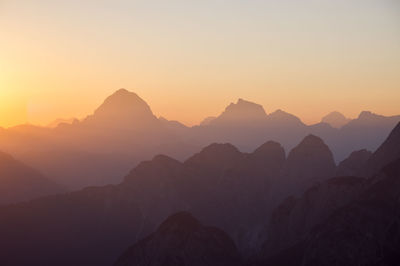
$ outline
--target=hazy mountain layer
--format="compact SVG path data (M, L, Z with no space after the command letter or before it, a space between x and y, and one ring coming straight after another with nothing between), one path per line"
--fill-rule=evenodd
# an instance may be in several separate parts
M63 123L55 128L45 128L27 125L0 130L0 149L17 157L36 168L55 181L72 189L76 189L91 185L117 184L128 171L137 163L161 153L183 160L200 148L215 142L231 143L241 150L249 152L257 148L259 144L271 140L279 142L287 151L291 149L305 137L310 134L320 136L331 148L336 162L340 161L356 150L367 149L373 151L382 143L396 123L400 121L400 116L386 117L363 111L359 117L338 128L334 128L325 122L308 126L295 116L279 110L268 114L261 105L240 99L235 103L230 104L219 116L209 119L200 125L189 128L178 122L155 117L147 103L136 94L122 89L110 96L89 116L81 121L75 121L71 124Z

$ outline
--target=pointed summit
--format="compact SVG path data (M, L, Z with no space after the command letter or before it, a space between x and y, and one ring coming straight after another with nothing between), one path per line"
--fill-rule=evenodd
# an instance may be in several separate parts
M157 118L153 114L148 104L135 93L129 91L125 89L119 89L114 93L105 99L105 100L95 111L93 115L88 117L86 120L93 122L100 123L107 125L128 125L134 122L136 125L149 124L154 124L157 122Z
M137 93L127 91L126 89L120 89L111 95L112 96L107 97L103 104L95 111L94 116L100 116L104 115L108 116L117 115L129 116L136 115L134 116L145 115L153 115L151 110L147 103L136 94Z
M326 123L330 125L335 128L340 128L349 122L350 122L350 119L347 118L342 114L340 112L334 111L325 116L321 119L321 122Z

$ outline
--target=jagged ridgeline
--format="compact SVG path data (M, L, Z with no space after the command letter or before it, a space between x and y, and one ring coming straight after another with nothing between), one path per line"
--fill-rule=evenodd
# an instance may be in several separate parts
M171 121L154 115L149 105L135 93L122 89L108 97L93 113L80 121L75 119L57 121L49 127L41 127L30 125L23 125L0 130L0 150L36 169L53 182L62 186L66 189L73 190L95 185L119 184L126 174L137 164L152 157L156 154L164 154L183 161L202 148L212 143L230 143L244 152L251 152L261 144L271 140L279 142L288 151L294 147L306 136L310 134L320 137L330 147L336 164L349 156L351 152L363 149L374 151L382 143L396 123L400 121L400 116L386 117L363 111L356 119L348 119L339 113L334 112L323 118L321 122L313 125L306 125L296 116L280 110L266 110L260 105L241 99L234 103L229 104L221 114L207 119L198 126L188 127L176 121Z
M0 248L7 251L0 254L0 262L4 265L116 265L333 265L339 261L341 265L395 265L399 260L397 253L399 234L397 229L400 191L399 182L400 124L395 127L386 140L374 153L356 151L336 167L330 147L320 138L314 135L307 135L286 156L283 146L277 142L268 141L251 152L242 152L231 144L210 144L184 161L180 161L165 155L157 155L151 160L142 162L132 169L120 184L86 188L75 192L46 197L23 203L0 207ZM352 176L336 176L340 171L352 171ZM352 161L356 168L344 167Z

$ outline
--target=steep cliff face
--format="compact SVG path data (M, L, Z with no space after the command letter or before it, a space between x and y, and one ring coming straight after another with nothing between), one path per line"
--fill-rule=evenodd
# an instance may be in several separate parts
M114 265L117 266L184 266L188 265L195 266L201 266L205 265L214 266L242 266L240 256L234 243L227 234L217 228L204 226L188 212L181 212L170 216L160 225L156 231L146 238L136 243L123 253Z

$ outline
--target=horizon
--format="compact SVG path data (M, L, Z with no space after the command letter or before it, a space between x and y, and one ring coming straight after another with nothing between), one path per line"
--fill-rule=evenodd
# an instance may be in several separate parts
M273 110L267 111L262 104L248 99L238 98L236 100L226 104L224 108L217 114L210 116L206 116L200 121L198 123L190 124L185 123L176 119L171 119L167 118L161 114L155 114L150 104L149 106L153 113L157 118L162 118L166 119L170 121L176 121L188 127L198 126L205 120L212 117L216 118L221 115L228 106L232 104L236 104L240 101L243 100L243 101L262 106L267 116L278 111L282 111L295 116L301 120L301 122L309 126L324 122L321 120L326 116L327 116L333 113L338 113L343 115L347 119L353 120L358 118L362 113L367 112L378 115L386 115L367 110L362 110L354 117L350 117L343 113L337 110L334 110L324 115L317 121L309 123L305 122L302 118L297 115L280 108ZM52 124L59 122L72 123L73 120L83 121L84 119L93 114L95 110L103 104L106 98L113 95L122 90L134 94L144 101L148 104L148 102L135 92L122 88L120 89L116 90L105 98L102 103L97 106L91 111L81 117L57 117L43 124L37 123L31 123L28 121L24 123L20 123L15 125L5 126L0 125L0 128L11 128L16 126L25 125L30 125L44 127L52 127ZM397 113L393 115L398 115ZM387 116L390 117L391 115Z
M82 3L78 1L5 1L0 2L0 27L4 41L0 42L0 127L8 127L26 123L46 125L59 118L82 118L89 114L119 87L134 91L150 105L154 114L190 126L198 124L206 117L219 115L229 103L241 98L261 104L268 114L279 108L297 116L306 124L315 124L328 113L337 111L352 119L364 110L387 116L400 114L398 102L400 98L400 33L400 5L394 1L301 1L236 1L206 1L191 3L175 0L167 4L161 1L116 1L112 3L93 1Z

